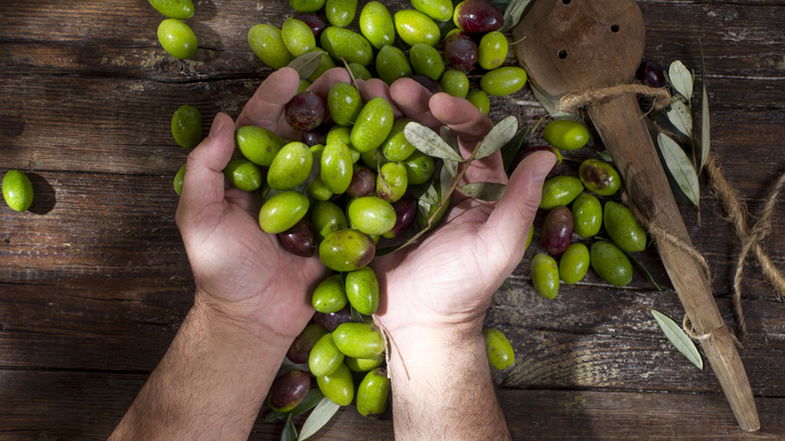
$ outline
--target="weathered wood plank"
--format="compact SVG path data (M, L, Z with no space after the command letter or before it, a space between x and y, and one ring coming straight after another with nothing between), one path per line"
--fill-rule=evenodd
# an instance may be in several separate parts
M762 424L761 433L746 434L739 431L721 395L672 394L570 391L501 390L499 396L515 440L558 440L562 441L619 440L637 439L666 441L708 439L715 441L736 440L779 440L785 431L785 400L781 398L756 398ZM145 380L145 375L75 372L29 371L0 371L0 399L5 404L0 410L3 426L0 430L0 439L6 441L37 440L75 440L88 441L105 439L120 419ZM318 441L393 440L391 421L368 421L351 409L344 409L313 439ZM280 425L263 423L260 417L249 439L270 441L279 439Z

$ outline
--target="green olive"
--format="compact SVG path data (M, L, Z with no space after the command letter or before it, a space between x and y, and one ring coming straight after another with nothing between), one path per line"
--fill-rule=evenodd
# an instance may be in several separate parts
M465 73L454 69L448 69L441 77L440 84L444 92L456 97L463 98L467 96L469 89L469 80Z
M571 209L574 221L574 232L583 238L589 238L598 234L602 226L602 206L599 200L593 195L586 193L582 193L573 203Z
M409 157L415 151L415 147L406 139L404 131L406 125L413 120L406 118L396 120L388 137L385 141L382 147L382 151L385 157L386 158L391 161L403 161Z
M621 249L628 252L637 252L642 251L646 248L647 238L646 232L643 228L637 221L630 210L623 205L612 201L607 201L604 208L603 223L606 231L615 244Z
M395 211L390 203L380 198L373 196L365 196L353 200L348 204L347 211L348 218L351 226L366 234L373 235L380 235L392 229L395 224L396 218Z
M329 375L316 377L319 389L326 398L341 406L346 406L350 405L354 397L354 385L351 373L347 367L342 363L335 372Z
M273 132L263 127L251 126L244 126L237 129L235 136L235 141L238 148L245 158L254 163L261 166L270 166L278 152L285 143L283 139Z
M224 169L224 173L228 181L235 187L244 191L255 191L262 185L262 174L259 168L255 164L245 159L235 158L230 160Z
M319 176L315 176L312 181L308 185L307 191L310 196L318 201L328 201L333 197L333 193L327 187L324 183Z
M428 182L434 174L434 164L432 158L419 151L415 151L411 156L404 161L404 164L407 170L408 185L419 185Z
M439 80L444 72L445 66L442 56L436 48L427 44L419 43L411 46L409 53L409 59L413 68L416 73L424 75L435 81Z
M341 82L333 84L328 93L327 100L327 105L332 120L339 126L348 126L354 123L363 106L363 102L361 94L353 85ZM349 140L347 136L345 144L349 145ZM330 143L328 138L327 144Z
M366 67L358 63L349 63L349 70L354 79L359 80L368 80L373 77Z
M555 260L550 256L544 253L539 253L532 259L531 266L531 278L536 291L542 296L549 299L555 298L558 294L560 282L558 266Z
M589 250L583 243L573 243L562 255L559 262L559 274L562 280L568 284L575 284L582 280L588 271L590 264L590 255Z
M324 238L337 231L347 228L348 223L343 211L339 206L334 203L325 201L315 203L311 211L311 221L315 231L323 238Z
M619 189L621 185L621 179L615 168L609 163L596 159L588 159L583 162L579 169L579 176L587 189L590 191L603 196L610 196L616 193Z
M192 17L195 11L192 0L148 0L148 3L158 12L167 17L177 19L188 19Z
M2 191L3 197L7 205L14 211L21 212L28 210L32 203L33 199L33 190L32 183L26 174L18 170L10 170L4 176L2 182Z
M529 232L528 233L526 242L525 249L528 249L531 244L532 240L533 240L534 230L533 226L529 228Z
M396 162L390 162L381 166L378 176L377 174L376 191L378 196L383 199L389 202L397 202L405 193L408 186L408 175L407 170L404 164Z
M483 91L479 89L472 89L467 93L466 99L478 108L483 114L488 115L490 110L490 100L488 95Z
M313 82L317 80L323 73L337 66L329 54L319 49L315 49L315 51L323 52L322 53L319 64L312 74L308 78L309 81Z
M350 151L347 145L339 142L332 144L327 144L321 156L320 178L327 188L334 194L340 194L346 191L351 182L353 173L352 159Z
M267 181L269 186L274 189L283 190L293 189L306 181L310 174L313 163L313 154L306 144L299 142L292 142L283 146L273 160L269 168L267 176Z
M285 20L281 28L281 36L285 46L289 53L296 57L311 51L316 47L315 37L310 27L304 22L294 18Z
M385 45L378 53L376 59L376 70L379 77L389 85L398 79L412 75L412 69L406 56L399 48L389 45Z
M364 66L370 64L373 58L373 52L370 43L361 35L348 29L332 26L325 29L322 33L320 37L321 46L334 58L338 60L344 59L349 63L357 63Z
M320 259L325 266L335 271L339 271L343 272L355 270L368 265L373 258L376 250L375 243L371 237L355 229L343 229L329 235L320 243L319 250L319 255Z
M311 349L308 361L309 369L314 376L318 377L331 374L337 370L342 364L344 359L344 355L335 344L331 333L327 333L317 340Z
M158 27L157 34L160 43L165 50L171 55L179 59L185 59L193 57L196 53L198 45L197 38L192 29L187 24L177 19L169 18L162 21Z
M326 0L289 0L289 4L291 8L299 12L314 12L318 11L324 7Z
M332 334L335 344L344 355L355 358L372 358L381 354L384 350L384 340L380 331L371 323L346 322L339 325Z
M445 21L450 19L453 14L453 5L451 0L412 0L411 3L414 8L424 13L434 20L437 21Z
M284 191L273 196L263 204L260 211L259 218L259 224L263 231L271 234L275 234L283 232L295 225L298 221L304 217L308 210L309 204L308 198L303 194L293 191Z
M592 245L590 253L590 260L592 269L604 280L612 284L619 286L626 286L632 281L633 273L631 262L621 250L609 242L603 241L598 241Z
M274 69L278 69L285 66L292 60L292 56L288 51L283 40L280 29L274 26L267 24L258 24L249 29L247 38L253 53L266 65Z
M351 306L357 311L365 315L369 315L373 314L378 310L379 304L379 286L377 278L373 269L369 267L365 267L358 270L352 271L345 275L345 292Z
M487 356L490 363L496 370L504 370L512 367L515 363L515 355L512 346L507 338L502 332L497 329L491 328L486 328L483 333L485 339Z
M203 139L202 115L198 109L189 105L182 105L173 114L171 120L171 130L172 136L179 146L189 149L194 147Z
M358 413L367 418L375 418L384 413L386 409L390 390L390 381L385 370L378 368L368 372L357 388L356 406Z
M392 108L388 101L382 97L377 97L366 103L357 118L356 122L351 131L350 137L352 146L359 152L366 152L377 148L385 141L393 126L394 120L394 116Z
M175 176L173 180L173 186L176 194L179 196L182 194L184 180L186 168L186 164L183 164L179 169Z
M502 33L498 31L491 31L483 36L478 47L478 60L481 67L487 70L492 70L501 66L504 62L508 53L508 42L506 36Z
M566 206L581 194L583 190L583 186L579 178L571 176L557 176L546 181L543 186L542 193L542 199L540 204L540 208L548 210L560 206Z
M349 369L355 372L366 372L376 368L380 366L384 362L384 358L382 355L370 358L359 358L345 357L344 361Z
M351 132L351 128L342 126L333 126L329 131L326 137L326 144L343 143L350 147L351 144L350 136Z
M563 150L576 150L581 148L587 144L590 138L587 127L583 124L577 121L566 119L552 121L545 126L543 130L543 138L554 147Z
M392 17L384 4L378 1L371 1L366 4L361 12L359 20L359 26L362 33L367 39L377 50L382 48L385 45L390 45L394 43L395 37L395 29Z
M395 13L394 17L394 21L397 32L401 39L410 46L412 46L418 43L422 43L434 46L439 42L440 32L438 25L429 17L421 12L416 10L402 10Z
M497 96L501 96L513 94L523 88L527 80L527 74L523 69L513 66L504 66L488 72L482 78L480 84L483 91L490 95Z
M345 27L349 25L355 17L357 6L357 0L326 0L325 9L325 14L328 21L334 26Z
M375 149L360 153L362 161L365 165L373 170L377 170L384 164L388 162L388 161L384 156L381 149Z
M322 313L331 313L336 312L344 308L347 304L347 295L342 278L341 274L335 274L321 281L314 290L312 297L312 305L315 310Z

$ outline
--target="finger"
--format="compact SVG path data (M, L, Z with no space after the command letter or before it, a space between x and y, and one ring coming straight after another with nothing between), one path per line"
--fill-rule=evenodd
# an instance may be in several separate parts
M237 120L238 126L253 125L264 127L271 130L276 130L278 122L283 112L285 106L296 94L299 84L299 74L293 69L285 67L272 73L262 83L244 107Z
M383 97L389 102L393 110L395 119L398 119L402 117L402 113L395 104L391 97L388 85L383 81L376 78L359 82L360 90L365 101L367 102L377 97Z
M499 244L503 252L488 257L492 259L501 259L496 264L502 266L514 266L519 262L523 255L526 240L540 202L543 182L545 178L556 162L556 157L552 153L543 151L533 153L522 161L516 169L507 186L505 195L497 204L479 233L485 242Z
M328 70L320 76L309 86L307 90L316 94L326 99L327 96L330 89L335 83L342 82L351 84L351 78L345 68L337 67Z
M189 154L184 179L182 195L179 202L177 214L178 222L185 220L190 220L204 212L205 208L224 201L225 192L223 170L231 158L234 148L234 125L231 117L223 113L219 113L214 120L208 137L204 140Z
M429 106L432 113L435 118L452 129L458 136L463 141L467 143L477 142L485 136L492 127L492 122L488 117L480 112L478 108L465 99L454 97L444 93L439 93L432 96L429 102Z
M440 127L442 123L434 117L429 108L429 102L432 95L430 91L417 82L409 78L403 78L394 82L390 87L389 92L394 102L405 116L412 119L433 129Z

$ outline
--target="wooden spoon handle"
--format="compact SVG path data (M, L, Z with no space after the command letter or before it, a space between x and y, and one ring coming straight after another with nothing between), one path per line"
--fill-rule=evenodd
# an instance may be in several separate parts
M692 244L676 202L634 94L595 102L589 109L589 114L624 180L626 190L630 197L629 203L651 222L669 232L688 245ZM743 430L754 431L759 429L759 422L753 397L746 373L730 333L721 316L711 291L709 280L702 267L689 253L665 240L659 240L657 244L663 264L694 327L699 334L711 336L701 340L701 344L739 423Z

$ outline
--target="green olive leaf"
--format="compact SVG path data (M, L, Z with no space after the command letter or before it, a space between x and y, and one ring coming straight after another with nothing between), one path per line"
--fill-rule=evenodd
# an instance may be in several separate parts
M265 416L264 421L269 423L285 419L288 415L288 413L284 413L276 411L271 411Z
M290 413L292 417L296 417L305 413L309 411L315 407L324 397L320 390L317 388L311 388L301 403L294 408Z
M556 119L565 117L571 115L570 113L564 112L557 110L555 101L541 91L531 83L529 83L532 90L533 94L537 100L546 110L550 116Z
M691 137L693 128L693 122L690 108L685 103L679 99L677 99L672 101L666 112L668 120L679 132L688 137Z
M689 101L690 101L693 93L693 89L694 79L692 74L680 60L673 61L669 67L668 76L669 80L673 88L681 95Z
M505 32L517 25L525 11L531 2L531 0L512 0L507 6L504 13L504 23L499 32Z
M508 116L495 125L482 140L476 150L474 157L476 159L481 159L491 155L506 145L509 141L515 137L518 129L518 121L516 116Z
M690 160L680 146L671 138L663 133L659 133L657 139L658 144L666 166L671 175L674 179L682 192L695 206L698 206L700 191L697 173Z
M362 322L363 320L363 316L360 312L355 309L350 305L349 307L350 309L350 314L352 321L358 322Z
M444 195L448 194L453 184L455 174L451 173L445 161L445 164L442 165L439 178L441 194Z
M457 136L454 131L449 128L447 125L441 127L439 133L442 139L451 147L452 147L455 152L460 154L459 144Z
M288 357L285 357L276 375L276 378L281 375L293 370L300 370L304 371L309 372L308 363L300 363L302 364L295 363L289 360Z
M447 170L451 176L455 177L457 173L457 169L458 163L454 161L447 160L443 160L443 168L447 169Z
M440 198L435 186L431 183L426 189L424 193L420 196L419 200L427 203L430 205L434 205L440 203Z
M460 155L434 131L416 122L410 122L405 126L404 133L407 140L410 143L421 152L430 156L442 159L447 159L459 162L463 161Z
M682 328L666 315L654 309L650 309L651 314L667 338L676 348L680 352L691 362L702 371L703 367L703 360L696 346L690 337L686 334Z
M700 45L701 53L701 82L702 86L701 111L701 140L700 144L701 148L700 159L698 168L700 173L707 161L710 150L711 137L710 136L710 113L708 96L705 75L705 63L702 44Z
M604 150L597 152L598 156L605 161L609 163L613 163L613 158L608 150Z
M513 173L512 165L518 153L528 142L530 130L527 126L513 137L506 145L501 148L501 152L503 164L505 170L509 176Z
M458 187L458 189L466 195L484 201L498 201L504 196L506 189L506 185L504 184L489 182L475 182L467 184Z
M284 427L282 431L280 441L296 441L298 436L296 428L292 420L291 413L287 418Z
M303 54L297 57L290 62L287 66L295 69L298 73L301 79L306 79L314 73L320 64L322 56L325 52L321 51L314 51Z
M325 397L319 403L313 410L304 423L302 427L297 441L302 441L312 436L326 424L327 424L339 409L341 406L337 404Z

